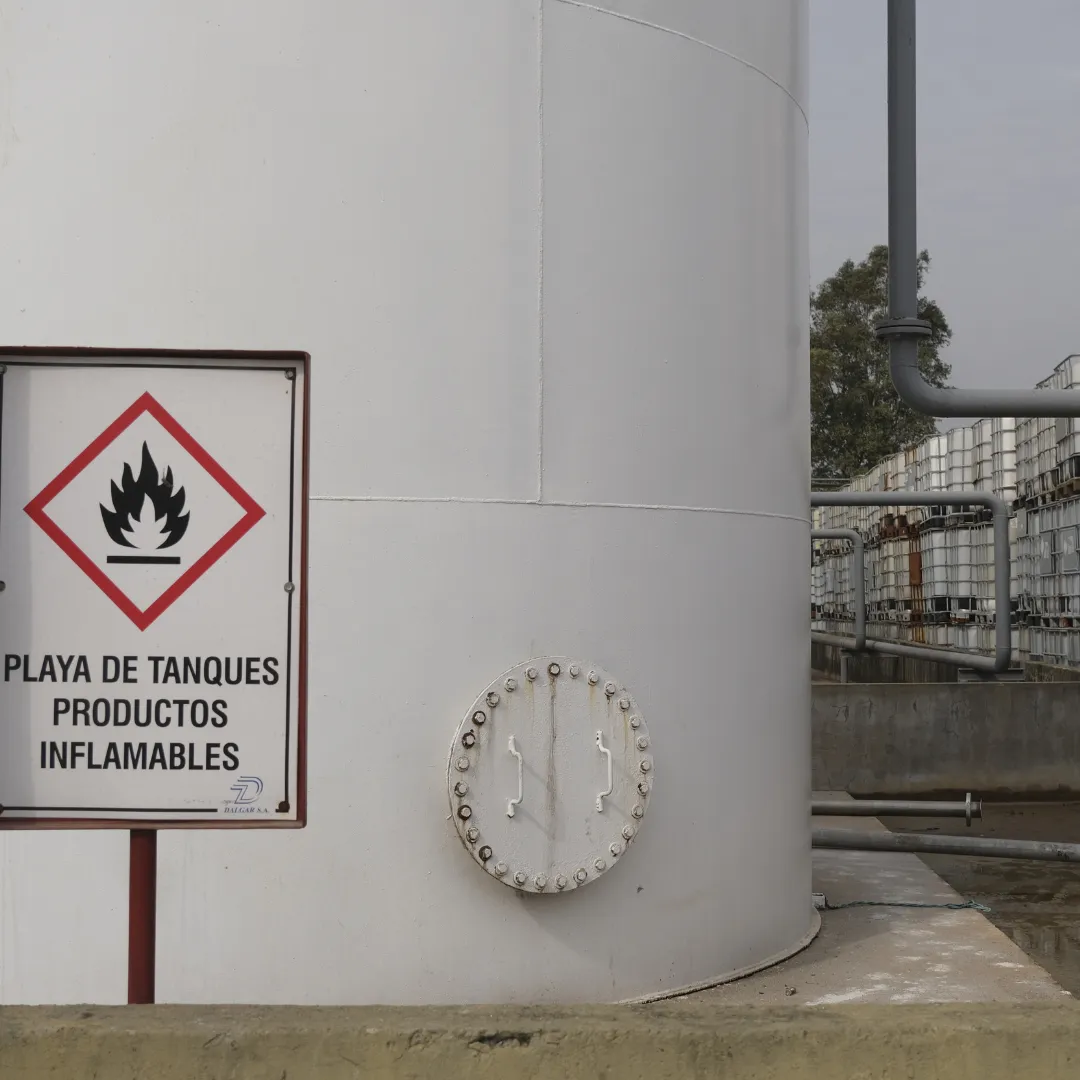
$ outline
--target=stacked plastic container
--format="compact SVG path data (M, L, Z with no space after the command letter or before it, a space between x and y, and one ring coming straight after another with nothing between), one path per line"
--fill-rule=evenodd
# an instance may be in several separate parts
M958 427L947 432L947 481L946 490L952 492L970 490L974 487L975 476L974 459L975 432L973 427Z
M978 491L992 492L994 480L993 469L993 420L983 418L971 426L973 437L973 485Z
M821 540L813 542L811 565L811 607L813 628L833 633L842 632L854 622L854 595L852 549L850 544L843 540ZM815 530L854 527L845 523L845 510L850 508L825 507L813 509L812 526ZM864 580L868 569L863 566Z
M1073 417L1054 420L1054 431L1056 446L1056 456L1052 467L1059 470L1057 478L1058 484L1080 477L1080 418ZM1053 388L1063 390L1077 390L1080 386L1080 357L1070 356L1057 367L1048 382Z
M1080 556L1077 552L1080 535L1080 418L1044 418L1017 421L1015 458L1018 481L1016 519L1018 559L1015 568L1019 618L1019 648L1022 658L1063 666L1080 666ZM1052 375L1039 383L1039 387L1080 392L1080 357L1070 356L1056 367Z
M1015 502L1017 495L1017 484L1016 423L1013 418L994 418L991 422L991 474L992 480L990 490L1011 504Z
M866 544L866 590L868 631L873 638L989 652L993 647L995 611L992 524L986 511L974 506L826 507L815 512L816 527L857 529ZM919 444L880 463L852 481L851 491L990 491L1011 502L1016 496L1016 428L1012 419L987 419L926 438ZM833 633L850 633L854 619L850 545L832 542L816 546L813 573L813 628Z
M1011 587L1014 652L1021 659L1080 668L1080 418L991 418L928 437L913 448L889 458L852 482L851 490L990 491L1010 504ZM866 541L868 625L872 636L935 646L992 651L997 613L994 593L993 530L987 516L974 507L830 508L831 527L858 528ZM1037 387L1080 392L1080 356L1069 356ZM831 607L830 631L845 632L853 618L850 591ZM838 548L821 555L823 575L830 560L848 560L845 550Z
M916 488L920 491L946 490L947 473L948 439L946 435L934 435L927 438L917 446L915 453L917 462L917 479Z

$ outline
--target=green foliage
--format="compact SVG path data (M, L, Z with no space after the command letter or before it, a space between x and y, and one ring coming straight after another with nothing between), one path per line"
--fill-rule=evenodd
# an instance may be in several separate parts
M811 295L811 343L812 475L816 478L854 477L886 457L915 444L936 430L936 421L911 409L898 397L889 375L888 346L874 337L874 326L888 315L888 248L879 244L858 265L849 259ZM944 386L952 368L939 358L952 333L938 304L920 295L930 261L928 252L919 254L919 316L931 322L932 334L920 342L919 365L924 377L935 386Z

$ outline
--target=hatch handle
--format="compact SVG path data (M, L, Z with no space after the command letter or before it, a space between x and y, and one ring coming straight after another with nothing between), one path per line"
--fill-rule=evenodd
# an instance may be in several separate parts
M507 816L513 818L517 807L523 802L523 759L522 754L518 751L516 743L515 736L511 735L509 738L509 751L517 760L518 784L518 790L517 797L508 801Z
M611 795L613 790L613 770L611 749L605 747L603 743L603 732L598 730L596 733L596 743L600 752L606 756L607 774L607 786L606 790L598 794L596 801L596 807L598 812L604 812L603 800Z

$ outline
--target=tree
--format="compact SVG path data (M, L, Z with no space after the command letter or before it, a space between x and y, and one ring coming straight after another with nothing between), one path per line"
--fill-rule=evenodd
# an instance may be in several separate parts
M918 413L902 402L891 382L887 344L874 337L874 326L888 315L888 248L879 244L858 265L849 259L811 295L811 341L812 473L815 478L852 478L886 458L921 441L936 430L935 419ZM920 294L930 263L929 253L923 250L918 259L919 291L918 314L932 325L932 335L919 341L919 368L933 386L944 387L952 369L939 356L953 334L938 304Z

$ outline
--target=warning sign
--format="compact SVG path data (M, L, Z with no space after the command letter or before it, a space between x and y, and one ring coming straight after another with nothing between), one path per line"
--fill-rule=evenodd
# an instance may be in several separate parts
M25 508L32 519L140 629L145 629L234 545L264 516L265 511L149 392L145 392L69 464ZM198 510L192 526L189 492ZM99 516L92 506L103 495ZM159 468L158 460L170 464Z
M0 354L0 650L0 828L81 821L126 827L140 821L179 825L294 825L303 823L304 558L306 525L306 356L122 355L88 351L45 355L16 350Z

